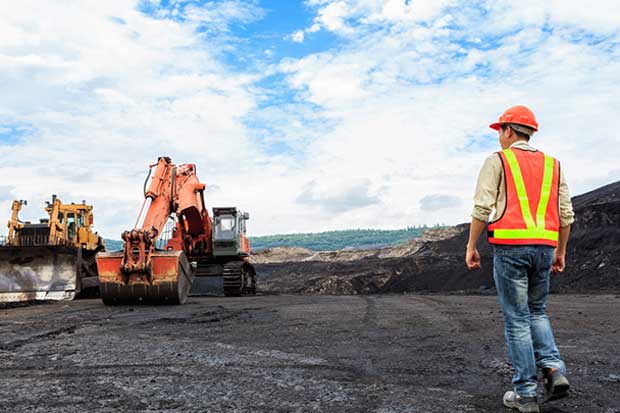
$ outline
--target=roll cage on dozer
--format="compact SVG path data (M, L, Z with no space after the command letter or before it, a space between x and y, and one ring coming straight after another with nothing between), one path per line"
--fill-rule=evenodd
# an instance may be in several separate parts
M180 304L185 303L195 276L222 276L225 296L254 294L256 290L255 270L249 261L250 246L245 234L245 222L249 217L247 213L241 213L235 208L214 208L216 224L215 228L207 210L204 197L205 185L198 180L195 164L174 165L169 157L160 157L157 163L150 166L149 177L155 168L148 189L145 182L145 198L134 229L122 232L123 250L119 252L97 254L101 297L105 304L142 303L169 304ZM163 237L166 225L171 219L174 224L171 237L167 240Z

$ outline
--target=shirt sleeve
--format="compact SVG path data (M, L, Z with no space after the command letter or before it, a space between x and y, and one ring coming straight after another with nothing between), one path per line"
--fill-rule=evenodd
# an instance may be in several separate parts
M502 170L501 160L497 154L491 154L485 161L480 171L474 196L474 208L470 216L484 222L488 222L491 214L496 205L498 191Z
M565 227L573 223L574 221L574 213L571 200L568 186L563 173L562 169L560 167L560 174L559 197L559 204L560 226Z

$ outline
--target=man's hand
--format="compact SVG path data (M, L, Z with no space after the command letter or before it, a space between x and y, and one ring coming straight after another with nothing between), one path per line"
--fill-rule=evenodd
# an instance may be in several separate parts
M551 268L551 272L557 274L558 274L564 271L565 267L565 255L556 253L553 259Z
M558 274L564 271L565 267L565 257L568 240L571 227L572 226L568 225L559 229L559 234L558 245L555 251L553 261L552 260L551 273Z
M476 247L477 242L487 223L472 217L472 222L471 220L469 239L467 245L467 250L465 259L467 267L471 270L473 270L481 268L480 261L481 261L480 256Z
M481 260L481 259L477 249L475 247L471 249L468 248L466 254L466 263L469 270L474 270L482 268L480 264Z

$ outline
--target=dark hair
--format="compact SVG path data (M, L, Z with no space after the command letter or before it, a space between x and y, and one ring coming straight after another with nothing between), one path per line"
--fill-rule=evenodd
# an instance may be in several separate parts
M502 124L501 127L502 131L509 127L520 139L524 139L527 141L529 141L530 137L528 134L518 131L510 126L509 124Z

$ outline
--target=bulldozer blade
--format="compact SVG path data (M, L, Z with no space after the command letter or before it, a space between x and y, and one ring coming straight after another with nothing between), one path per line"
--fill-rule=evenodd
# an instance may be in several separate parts
M0 250L0 302L14 302L38 300L73 300L79 291L79 283L77 279L78 271L78 252L76 248L68 246L2 246Z
M151 274L137 272L139 273L124 274L121 270L121 263L123 256L123 252L97 253L97 263L101 298L106 305L132 304L182 304L186 301L194 276L194 271L183 251L157 251L151 254Z

